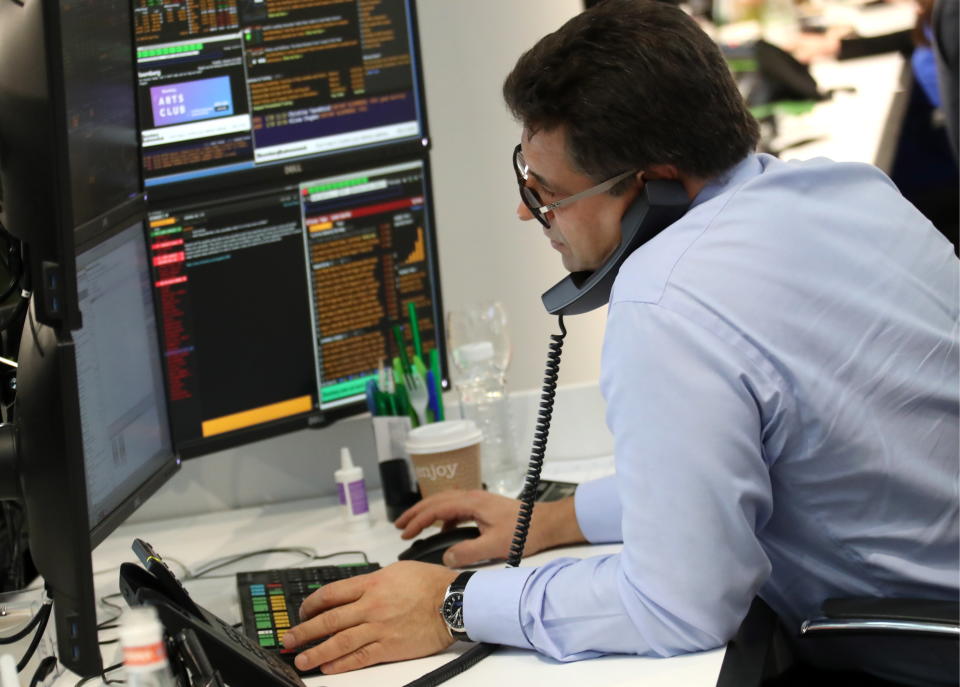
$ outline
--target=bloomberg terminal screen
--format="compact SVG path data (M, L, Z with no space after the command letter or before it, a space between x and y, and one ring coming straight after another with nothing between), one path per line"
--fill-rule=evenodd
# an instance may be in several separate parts
M375 378L380 361L388 365L396 352L390 329L394 323L404 323L409 302L414 303L423 348L428 351L436 347L438 318L437 271L432 259L432 233L428 231L423 162L413 161L303 182L300 187L304 239L321 408L330 408L354 400L363 393L367 381Z
M137 52L138 96L145 182L148 186L260 167L310 156L331 154L422 137L423 131L410 0L133 0Z
M304 418L362 400L366 381L374 377L381 359L387 364L398 352L390 333L393 324L407 325L408 302L414 303L425 351L442 342L437 270L426 199L425 162L414 160L232 197L227 195L199 203L154 208L149 215L150 247L175 445L188 456L213 450L209 445L242 430L254 430L276 421Z

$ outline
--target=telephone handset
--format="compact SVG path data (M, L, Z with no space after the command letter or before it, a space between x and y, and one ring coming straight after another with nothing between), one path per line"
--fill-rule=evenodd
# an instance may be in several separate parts
M619 245L607 261L595 271L574 272L543 293L542 300L548 312L555 315L571 315L589 312L607 303L613 283L622 264L632 252L682 216L689 207L690 200L683 186L678 181L664 180L649 180L621 219L621 239Z
M233 687L306 687L297 672L275 654L263 650L231 625L194 602L174 574L156 552L145 542L136 538L133 547L144 567L129 563L122 563L120 573L120 591L130 607L147 604L155 607L166 630L172 635L189 628L195 632L204 651L227 683Z

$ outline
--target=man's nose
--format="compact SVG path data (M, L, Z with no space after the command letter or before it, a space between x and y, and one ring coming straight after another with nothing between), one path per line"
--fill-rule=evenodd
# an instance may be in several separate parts
M526 221L534 219L533 215L527 206L521 201L518 205L517 210L517 217L522 221Z

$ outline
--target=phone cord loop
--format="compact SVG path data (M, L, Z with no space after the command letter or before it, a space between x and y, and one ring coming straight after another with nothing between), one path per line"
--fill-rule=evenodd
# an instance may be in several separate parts
M546 450L556 392L563 342L567 333L563 321L563 315L558 315L558 322L561 333L551 335L537 422L525 484L520 496L521 504L513 540L507 562L507 567L517 567L521 559L532 518L533 509Z

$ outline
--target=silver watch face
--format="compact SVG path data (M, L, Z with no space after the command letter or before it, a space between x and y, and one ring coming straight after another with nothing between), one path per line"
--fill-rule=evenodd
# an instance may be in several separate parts
M463 616L463 592L452 592L445 597L441 611L442 617L450 628L455 631L463 631L464 627Z

